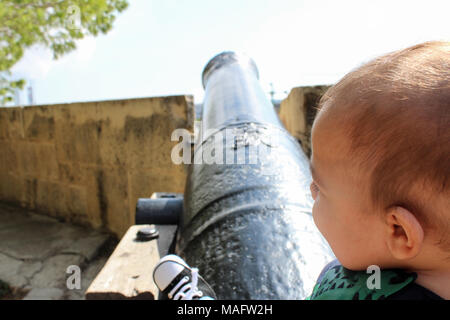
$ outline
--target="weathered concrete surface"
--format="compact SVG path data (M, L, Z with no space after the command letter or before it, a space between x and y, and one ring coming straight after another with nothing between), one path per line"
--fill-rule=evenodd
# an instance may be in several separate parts
M186 173L183 165L175 165L171 160L171 150L179 141L171 141L171 133L179 127L193 131L194 109L192 95L163 97L41 106L0 108L0 201L8 202L71 222L106 228L121 238L129 226L133 225L136 202L139 197L148 197L154 192L163 191L180 193L184 191Z
M307 155L309 157L311 153L310 134L313 121L316 115L318 103L321 97L330 86L313 86L311 87L298 87L291 90L287 98L281 102L279 114L280 119L285 127L301 144L304 151Z
M0 278L12 287L30 290L24 299L83 299L85 291L105 263L113 249L114 241L112 236L108 233L104 233L91 229L60 222L55 219L43 216L21 208L0 203ZM81 272L81 288L72 290L67 289L66 281L73 273L65 273L70 265L80 266Z

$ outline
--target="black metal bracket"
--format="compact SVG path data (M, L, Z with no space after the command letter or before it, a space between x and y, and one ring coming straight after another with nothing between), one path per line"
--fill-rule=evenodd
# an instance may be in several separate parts
M174 252L174 250L179 218L183 211L183 203L184 199L183 194L177 193L157 192L152 194L151 198L141 198L137 201L135 217L135 224L139 225L150 224L154 225L159 235L158 240L158 250L161 257Z
M183 210L183 194L173 193L158 192L153 194L151 198L139 198L136 205L135 222L137 224L152 224L177 225Z

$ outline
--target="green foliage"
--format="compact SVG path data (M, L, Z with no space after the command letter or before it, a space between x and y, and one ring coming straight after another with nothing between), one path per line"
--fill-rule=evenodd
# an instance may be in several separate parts
M15 88L23 88L25 80L14 81L10 79L11 74L10 70L22 57L25 49L36 44L41 44L51 49L55 59L75 49L76 47L75 41L89 35L105 34L111 29L117 13L121 12L127 8L128 4L127 0L0 0L0 105L12 100Z

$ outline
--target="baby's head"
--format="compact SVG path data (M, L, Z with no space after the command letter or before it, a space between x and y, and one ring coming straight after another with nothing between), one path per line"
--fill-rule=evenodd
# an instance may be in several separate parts
M440 266L439 261L447 259L446 269L450 252L450 42L428 42L380 57L350 73L328 91L321 100L318 114L314 122L311 139L312 145L311 168L313 179L311 190L314 199L313 216L316 224L329 243L339 261L347 268L357 270L375 264L383 268L427 269Z

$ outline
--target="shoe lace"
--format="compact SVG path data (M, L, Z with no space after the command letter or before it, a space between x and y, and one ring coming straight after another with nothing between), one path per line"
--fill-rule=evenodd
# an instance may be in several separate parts
M198 280L198 268L191 268L191 282L189 282L189 277L187 276L183 277L172 290L171 290L168 295L170 299L176 291L177 292L173 298L173 300L191 300L195 297L200 297L204 294L197 288Z

